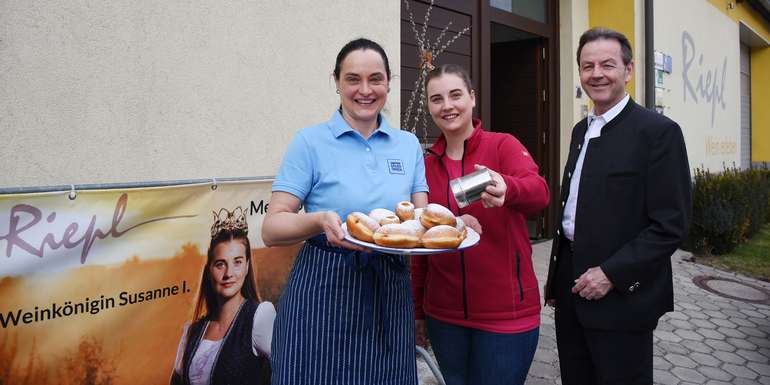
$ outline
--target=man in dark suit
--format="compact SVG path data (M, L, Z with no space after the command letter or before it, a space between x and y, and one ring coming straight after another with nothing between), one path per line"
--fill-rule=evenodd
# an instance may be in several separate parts
M625 36L613 30L595 28L584 33L580 39L577 55L581 85L594 104L593 111L573 128L569 154L561 186L561 220L554 242L546 289L546 301L555 307L556 336L563 385L618 384L652 384L652 334L661 315L673 309L672 271L670 257L686 236L691 216L691 179L684 139L680 128L674 121L637 105L624 90L634 70L630 44Z

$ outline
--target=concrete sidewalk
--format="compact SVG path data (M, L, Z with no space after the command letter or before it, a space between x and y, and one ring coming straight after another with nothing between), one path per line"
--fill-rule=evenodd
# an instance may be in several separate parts
M675 311L666 314L660 321L654 335L654 383L659 384L698 384L702 385L741 384L759 384L770 385L770 293L770 283L718 270L691 262L689 253L678 251L672 257L675 300ZM526 384L530 385L561 384L555 340L553 309L545 307L542 311L539 345ZM535 269L541 288L546 278L551 242L544 242L533 245L533 255ZM426 365L418 358L420 384L438 384ZM724 297L716 292L725 293L733 298ZM701 287L714 289L709 291Z

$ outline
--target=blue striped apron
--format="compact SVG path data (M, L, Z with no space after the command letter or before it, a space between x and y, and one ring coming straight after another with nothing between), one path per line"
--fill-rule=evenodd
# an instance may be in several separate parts
M389 385L413 385L417 383L415 352L414 321L410 276L404 257L356 252L330 246L323 235L307 240L297 257L285 288L279 300L272 344L272 385L376 384Z

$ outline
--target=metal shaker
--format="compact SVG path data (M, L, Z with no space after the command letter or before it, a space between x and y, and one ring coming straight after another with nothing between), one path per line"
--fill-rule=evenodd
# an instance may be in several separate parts
M480 199L482 193L488 185L492 184L492 176L488 169L484 168L467 175L454 179L450 181L450 187L457 203L461 209Z

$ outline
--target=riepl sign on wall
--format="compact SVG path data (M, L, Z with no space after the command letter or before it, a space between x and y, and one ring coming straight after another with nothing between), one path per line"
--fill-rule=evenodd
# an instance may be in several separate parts
M694 39L685 29L682 33L682 59L683 101L687 104L689 95L695 104L711 104L711 124L713 128L716 109L717 104L723 113L727 105L725 99L725 85L726 87L728 56L724 56L722 61L714 66L711 59L704 60L704 54L698 51Z
M674 67L671 75L665 75L662 82L665 104L664 113L681 125L686 142L691 167L703 167L719 172L724 167L739 163L740 131L739 65L739 29L735 22L708 2L697 0L683 0L674 2L656 2L654 19L655 23L655 50L672 56Z

